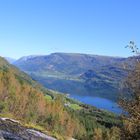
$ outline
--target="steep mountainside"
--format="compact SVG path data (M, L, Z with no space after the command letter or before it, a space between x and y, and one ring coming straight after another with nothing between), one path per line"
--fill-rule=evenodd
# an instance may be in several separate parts
M9 136L14 137L21 137L21 131L27 135L31 135L35 137L34 135L39 132L35 130L41 131L41 135L43 131L43 134L51 135L59 140L63 140L68 139L74 137L74 138L83 140L87 139L89 140L93 138L97 128L104 134L108 134L112 135L112 130L116 132L116 128L120 125L119 117L113 114L106 111L102 111L93 107L88 106L73 100L61 94L59 94L53 91L48 90L44 88L35 81L32 80L29 76L10 64L4 59L0 57L0 118L8 118L8 122L3 121L3 119L0 119L0 138L2 134L3 135L9 138ZM16 124L10 121L9 123L9 118L16 119L21 125ZM26 139L24 135L24 140L28 140L28 138ZM32 130L29 132L25 129ZM17 127L13 126L17 125ZM34 133L33 135L30 133Z
M81 78L85 80L85 86L87 86L89 88L94 89L98 89L102 87L102 88L110 90L112 89L117 90L122 79L123 78L127 75L126 71L124 71L123 67L107 65L108 66L102 66L102 69L100 69L97 71L93 69L92 70L88 70L88 71L81 75Z
M72 94L84 95L97 96L107 98L112 100L116 100L119 86L119 83L126 74L123 69L123 63L127 60L124 58L112 57L93 55L83 54L61 53L52 53L54 54L43 56L32 56L24 57L16 61L14 64L22 70L31 75L33 79L37 80L38 81L46 87L52 89L62 92Z

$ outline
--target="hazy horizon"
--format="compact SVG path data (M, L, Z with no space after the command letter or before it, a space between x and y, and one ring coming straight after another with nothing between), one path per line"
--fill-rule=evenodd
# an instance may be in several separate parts
M127 56L116 56L106 55L92 54L88 53L84 53L70 52L51 52L53 53L43 54L33 54L22 56L21 56L17 58L6 56L1 56L1 57L13 59L17 60L23 57L34 56L32 57L37 56L45 56L57 53L71 54L77 54L86 55L90 55L101 56L110 57L114 57L118 58L116 57L121 58L125 58L130 57L133 55Z

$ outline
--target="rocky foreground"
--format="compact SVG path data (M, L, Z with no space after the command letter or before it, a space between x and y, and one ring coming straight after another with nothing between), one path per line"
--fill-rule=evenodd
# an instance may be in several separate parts
M32 129L25 128L24 126L23 126L17 121L11 119L5 118L0 118L0 140L56 140L55 138L48 136L45 134L39 131Z

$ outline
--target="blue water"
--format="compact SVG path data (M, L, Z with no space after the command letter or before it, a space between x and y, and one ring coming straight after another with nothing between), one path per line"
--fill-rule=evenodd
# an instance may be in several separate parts
M117 114L121 114L122 113L122 109L117 105L118 104L110 100L103 98L98 97L84 96L75 95L71 95L71 97L84 103L90 105L94 106L100 109L107 110Z

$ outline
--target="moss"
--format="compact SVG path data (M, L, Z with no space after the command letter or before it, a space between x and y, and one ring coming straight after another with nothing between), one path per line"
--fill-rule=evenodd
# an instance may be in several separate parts
M38 125L31 123L27 123L29 124L24 124L25 127L33 129L44 132L46 131L45 128L42 127Z
M59 140L65 140L63 136L62 136L56 132L54 132L56 131L52 132L52 137L54 137Z
M52 97L51 96L46 94L45 97L47 100L51 101L52 99Z

